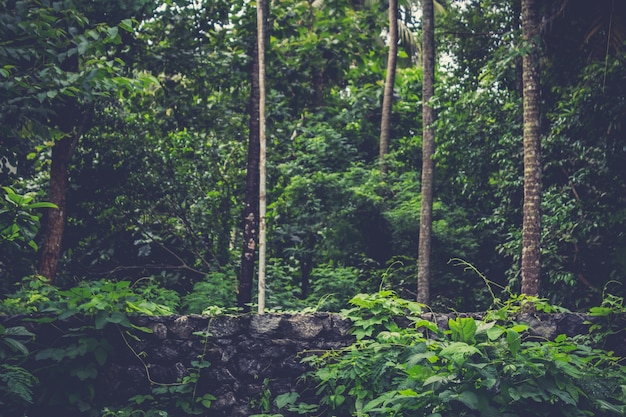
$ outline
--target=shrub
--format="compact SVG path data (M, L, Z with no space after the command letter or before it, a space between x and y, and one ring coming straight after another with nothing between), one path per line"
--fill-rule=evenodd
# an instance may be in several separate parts
M500 311L484 321L469 317L460 317L448 320L448 329L442 329L434 322L420 318L420 305L398 298L391 290L372 295L358 295L350 301L355 307L345 312L353 321L357 342L344 349L306 358L316 368L307 377L317 385L318 404L301 404L292 396L283 406L291 411L306 410L300 414L371 417L375 416L474 417L504 416L509 417L547 416L554 417L613 416L623 414L626 406L626 374L620 360L612 354L560 334L555 340L535 340L528 335L528 325L516 322L509 316L503 319Z

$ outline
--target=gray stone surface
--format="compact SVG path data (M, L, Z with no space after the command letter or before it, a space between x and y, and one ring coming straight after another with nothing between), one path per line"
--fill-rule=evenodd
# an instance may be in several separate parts
M246 416L259 412L253 405L259 403L265 389L269 389L273 396L295 390L300 391L307 389L300 376L310 369L300 361L306 356L344 347L353 342L354 338L350 333L351 322L337 315L328 313L317 313L309 315L276 314L208 317L198 316L132 317L133 324L151 329L151 333L133 331L134 337L125 337L113 326L108 326L101 336L106 337L113 349L105 365L98 370L98 389L95 393L95 400L107 404L127 404L129 398L138 394L148 394L157 384L174 384L191 375L199 375L195 389L198 396L208 392L217 398L206 415L215 417ZM530 324L529 336L551 339L562 333L570 335L583 334L588 332L587 315L573 314L532 314L518 317L518 321ZM78 327L76 322L34 323L19 317L0 317L0 321L5 327L24 325L37 335L37 344L47 346L62 343L67 329ZM460 315L481 318L481 313L443 314L426 313L423 317L435 321L445 329L449 319ZM623 331L609 348L623 355L626 342ZM617 318L618 325L624 324L624 318ZM205 366L197 367L198 361L202 361ZM315 391L315 387L309 387L309 392ZM179 416L170 412L171 417Z

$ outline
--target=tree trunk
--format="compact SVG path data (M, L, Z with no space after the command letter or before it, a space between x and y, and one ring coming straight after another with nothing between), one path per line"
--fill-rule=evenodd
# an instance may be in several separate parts
M68 174L68 170L72 155L78 141L78 133L73 135L64 137L56 142L52 149L52 154L48 200L56 205L59 208L47 210L47 219L45 223L45 231L39 270L39 274L49 279L50 283L54 283L57 270L58 262L60 258L62 249L62 241L67 215L66 205Z
M265 101L266 97L265 88L265 37L266 27L265 23L269 4L268 0L257 0L257 29L259 81L259 139L260 143L259 164L259 254L258 281L258 313L263 315L265 307L265 283L266 261L266 156Z
M62 252L62 241L67 218L67 197L68 171L74 151L80 138L87 129L88 124L93 112L93 105L82 107L74 100L59 105L59 111L56 117L57 121L56 125L64 135L61 139L57 140L52 149L48 200L59 208L48 210L46 218L41 256L38 274L48 278L54 285L58 265Z
M252 300L252 289L255 267L255 260L259 221L258 214L259 190L259 155L260 151L259 136L259 112L258 108L259 86L258 60L255 45L254 52L251 86L249 133L247 168L245 196L243 218L243 245L237 302L239 308L246 312L250 310L250 304Z
M523 126L524 170L524 191L522 241L522 293L529 295L538 295L539 291L541 267L540 261L541 225L541 176L540 153L540 84L539 80L537 48L535 40L539 33L536 4L535 0L522 0L522 27L525 44L530 47L530 51L523 58Z
M389 19L389 46L387 66L386 79L384 89L381 117L381 126L379 146L379 166L381 174L385 174L387 170L387 164L385 158L389 151L389 146L390 136L394 86L397 60L398 42L398 7L397 0L389 0L389 7L388 11Z
M243 242L240 272L237 295L237 306L245 312L249 312L252 299L252 291L256 262L256 252L260 220L259 215L259 169L260 147L260 123L259 114L260 92L258 41L254 43L251 53L252 62L250 104L249 136L248 149L246 184L243 217Z
M434 33L434 9L433 0L422 0L422 27L423 33L422 40L423 62L423 92L422 96L423 129L421 203L420 224L418 255L417 301L426 304L430 302L430 283L431 279L430 260L432 228L432 219L434 176L434 166L433 155L435 150L433 125L435 118L434 110L429 103L434 94L434 72L435 56Z

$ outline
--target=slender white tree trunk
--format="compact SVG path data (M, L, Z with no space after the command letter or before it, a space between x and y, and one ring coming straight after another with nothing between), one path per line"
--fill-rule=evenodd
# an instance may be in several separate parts
M265 283L266 261L266 139L265 106L265 28L265 2L268 0L257 0L257 31L259 74L259 126L260 134L259 177L259 253L258 288L258 313L263 315L265 307Z

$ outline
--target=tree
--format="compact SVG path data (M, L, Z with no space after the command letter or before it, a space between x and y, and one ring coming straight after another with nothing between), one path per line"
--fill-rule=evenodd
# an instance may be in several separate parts
M379 151L379 166L381 174L385 174L387 170L387 165L385 158L389 151L389 145L391 126L390 127L392 111L394 87L397 63L398 45L398 5L397 0L390 0L388 8L389 24L389 30L388 39L389 45L386 75L381 116L380 138Z
M430 297L430 281L431 277L430 264L434 177L434 162L433 157L435 148L434 141L434 131L433 124L435 120L434 110L430 101L434 94L434 67L435 57L434 34L434 11L433 0L422 0L422 26L423 34L422 38L423 66L422 107L423 128L422 161L422 170L420 226L418 256L418 276L417 301L423 303L429 303Z
M540 133L540 87L538 65L538 57L536 39L539 34L539 26L537 6L534 0L522 0L522 28L524 41L528 51L523 58L523 119L524 179L524 192L522 238L522 264L521 268L522 278L522 294L538 296L540 283L541 265L541 182Z
M45 225L45 232L39 268L39 274L54 282L58 264L62 250L62 242L67 216L68 169L80 137L84 134L91 115L90 105L84 110L80 109L75 100L70 98L68 103L62 107L58 125L62 126L61 131L63 136L55 142L52 148L50 172L50 180L48 198L57 208L49 210ZM69 115L78 116L78 123L73 122Z
M108 96L114 91L134 88L140 85L127 78L119 77L123 64L115 57L116 47L121 41L120 29L131 31L131 21L121 19L116 22L120 26L110 26L105 23L92 23L76 4L69 2L62 7L55 2L26 2L9 4L2 11L2 38L6 40L0 53L2 74L6 80L0 87L2 122L6 122L12 140L32 142L32 147L38 146L51 151L49 200L59 208L48 210L39 273L54 281L58 261L61 254L61 243L66 221L67 169L79 139L88 128L92 105L99 97Z
M268 0L258 0L257 7L257 37L258 67L259 73L258 77L259 89L258 97L259 103L259 142L260 146L259 161L259 262L258 285L258 313L263 315L265 306L265 286L266 264L266 202L267 198L266 191L266 119L265 104L266 100L265 83L265 39L266 23L265 13L269 6Z
M252 289L256 262L255 261L259 230L261 220L260 215L260 168L261 146L261 116L260 112L261 98L261 82L260 77L261 73L259 59L262 53L258 49L261 43L257 40L262 35L259 30L267 27L266 21L257 22L257 37L251 52L252 65L251 74L249 129L246 183L243 219L243 244L237 301L238 307L245 312L249 311L252 300ZM269 4L264 2L266 13L257 13L257 19L261 16L267 17L269 9Z

